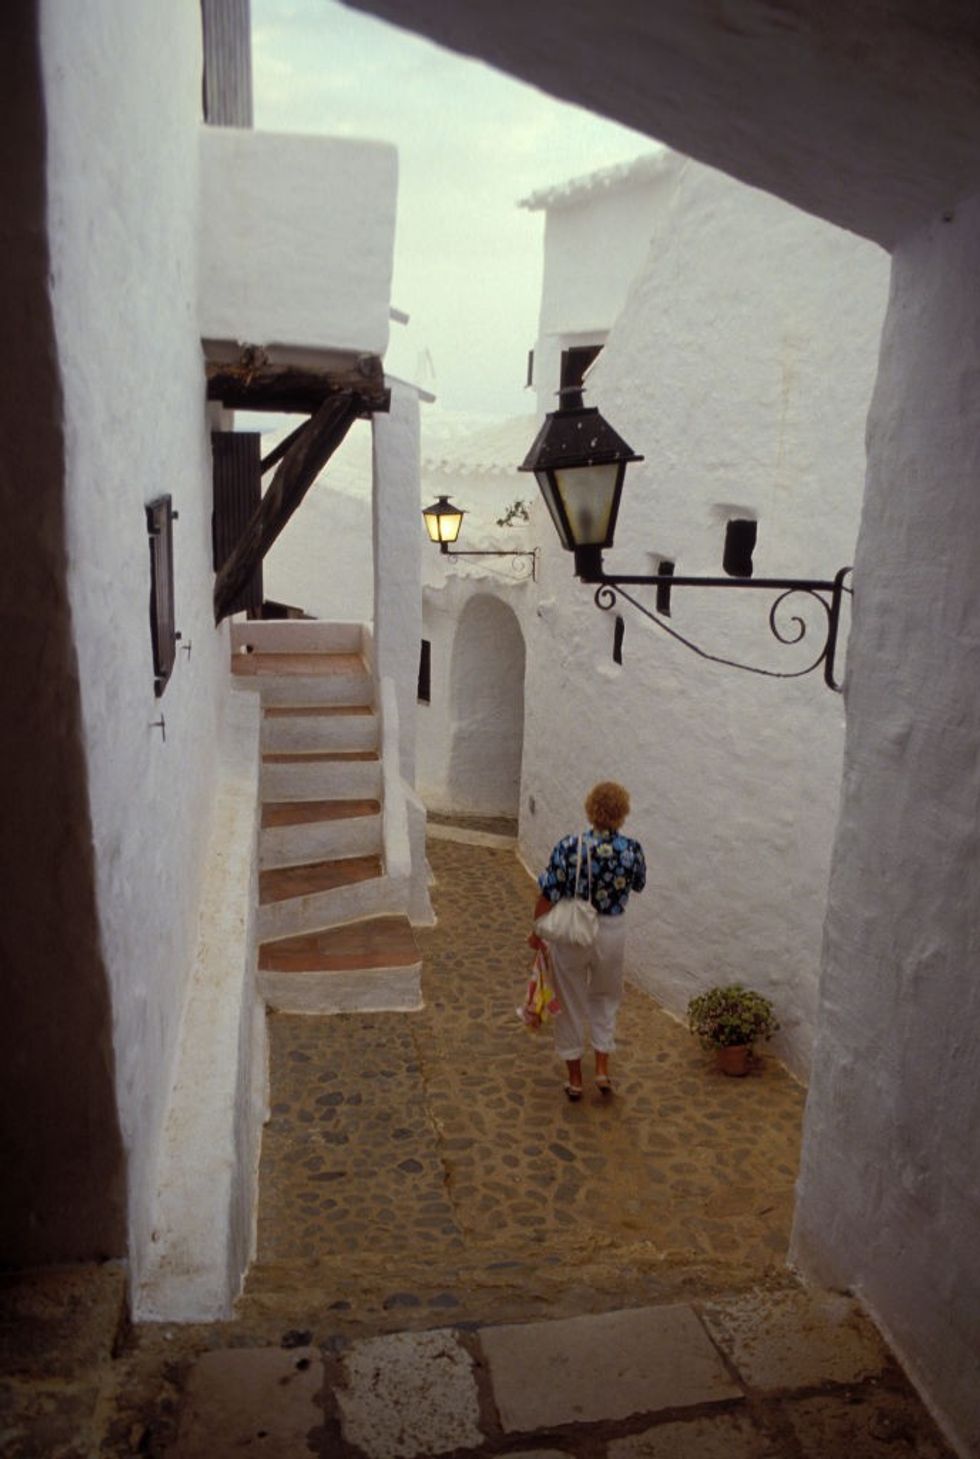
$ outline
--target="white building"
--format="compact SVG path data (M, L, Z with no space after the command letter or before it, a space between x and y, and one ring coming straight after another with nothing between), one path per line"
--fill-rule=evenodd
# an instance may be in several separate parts
M247 0L206 0L197 4L40 1L4 8L0 29L10 133L19 139L3 161L3 314L16 348L2 396L3 612L7 629L5 1006L0 1054L5 1072L3 1253L19 1266L126 1256L137 1312L200 1317L227 1312L250 1252L264 1065L262 1002L255 995L256 941L269 910L256 904L260 751L258 697L233 690L229 626L215 623L210 430L229 422L208 400L210 371L220 363L250 380L283 368L311 372L316 380L378 380L388 335L397 171L393 146L251 132ZM377 818L391 884L415 915L425 915L425 861L409 864L410 796L419 615L380 606L371 635L350 624L344 640L368 656L386 727L383 810ZM387 413L373 413L373 472L386 485L387 513L374 530L379 571L418 582L418 553L404 551L405 521L418 525L418 399L396 385ZM155 521L173 525L172 599L162 536L148 536L147 505L168 497ZM155 663L148 603L158 606L158 645L176 649L173 664ZM337 390L353 406L365 393ZM391 745L399 705L403 733Z
M466 513L453 553L476 555L445 556L426 539L423 543L422 671L419 684L417 789L430 810L518 818L525 714L525 640L528 619L536 604L536 563L528 518L534 486L515 469L536 426L532 415L486 425L422 451L422 477L426 506L443 495Z
M535 383L545 409L561 368L553 342L584 338L562 326L581 319L582 279L602 274L605 240L631 225L643 241L642 258L605 335L605 347L588 372L586 397L646 460L629 468L609 572L656 573L666 561L677 574L719 577L729 522L752 523L754 576L826 579L854 560L864 456L864 417L871 392L887 286L887 264L882 250L671 152L553 189L531 201L547 212L541 334ZM644 619L625 599L599 613L539 506L534 523L542 546L538 612L528 621L528 704L520 829L522 850L531 864L540 864L559 833L580 826L584 793L597 779L619 778L633 793L631 831L645 843L650 863L649 891L631 909L630 973L668 1008L682 1015L691 996L711 984L742 981L774 999L783 1027L772 1048L802 1076L809 1071L817 1008L822 923L839 789L844 723L842 700L823 687L820 673L797 680L771 679L703 661ZM802 613L809 630L797 648L780 647L767 628L774 594L674 588L663 622L707 651L777 673L797 671L818 658L826 625L822 608L800 595L786 601L778 621L792 633L792 614ZM621 664L614 661L616 617L622 623ZM645 589L636 597L655 610L656 590Z
M788 11L737 0L728 5L657 5L617 0L602 7L458 5L451 0L358 0L358 4L610 116L892 252L891 282L867 435L867 475L855 563L856 594L848 660L844 769L825 927L818 1023L796 1223L795 1256L807 1274L859 1293L966 1454L980 1449L980 1253L975 1237L980 1204L976 1139L980 1100L971 1032L978 1022L976 896L979 711L974 645L980 637L978 454L980 299L975 285L980 247L980 36L975 9L950 0L930 6L855 7L842 0L807 0Z

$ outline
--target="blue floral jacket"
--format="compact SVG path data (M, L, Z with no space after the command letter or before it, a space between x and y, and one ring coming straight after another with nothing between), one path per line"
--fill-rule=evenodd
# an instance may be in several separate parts
M589 869L591 865L591 902L600 915L621 915L625 910L631 891L642 892L646 879L646 863L640 843L620 833L590 829L583 833L577 893L584 898L588 895ZM538 878L539 890L553 903L576 893L572 886L579 840L577 834L561 839L553 849L548 865Z

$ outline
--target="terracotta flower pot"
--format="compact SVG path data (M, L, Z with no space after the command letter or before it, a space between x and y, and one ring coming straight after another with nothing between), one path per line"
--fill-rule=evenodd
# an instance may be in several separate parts
M724 1074L733 1077L743 1077L748 1074L751 1055L751 1044L716 1047L716 1061L718 1066Z

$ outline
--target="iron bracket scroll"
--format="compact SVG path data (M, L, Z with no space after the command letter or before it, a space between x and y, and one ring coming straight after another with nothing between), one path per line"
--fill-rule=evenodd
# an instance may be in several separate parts
M705 660L767 677L787 679L803 678L823 665L824 682L835 694L842 691L842 682L837 679L836 663L841 611L845 594L852 595L853 589L845 583L853 568L841 568L832 580L813 580L688 577L671 575L629 576L616 577L603 574L590 580L597 584L594 599L596 606L605 612L613 608L620 597L674 639ZM660 615L647 607L626 589L632 587L661 585L668 585L672 590L681 587L723 588L774 592L776 596L769 610L769 630L780 645L800 644L807 635L808 625L799 612L790 612L787 619L781 612L788 599L797 594L809 596L819 604L825 614L826 632L817 657L804 668L792 671L778 671L740 662L709 652L682 635Z
M440 547L441 555L452 557L509 557L514 571L527 581L528 575L533 582L537 580L537 572L538 548L527 550L451 550L445 542Z

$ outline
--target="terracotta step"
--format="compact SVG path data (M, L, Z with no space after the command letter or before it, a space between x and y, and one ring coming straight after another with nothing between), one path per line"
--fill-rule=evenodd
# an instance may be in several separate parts
M365 762L377 762L380 756L376 750L312 751L290 751L263 752L262 763L277 764L326 763Z
M374 711L370 705L321 705L311 704L294 706L267 706L264 711L266 717L279 718L300 716L305 717L322 717L342 715L371 715Z
M349 971L413 966L420 961L420 954L409 920L399 915L374 918L319 932L263 943L259 950L259 970L278 972Z
M297 866L271 869L259 873L260 905L265 905L302 897L382 877L381 860L377 855L309 863Z
M366 672L362 655L354 653L283 653L253 652L232 654L232 673L241 676L301 676L305 677L343 675L360 675Z
M290 802L272 802L262 806L262 829L378 815L381 809L380 801L369 799L355 800L321 800Z

